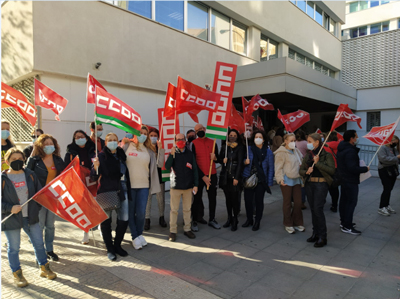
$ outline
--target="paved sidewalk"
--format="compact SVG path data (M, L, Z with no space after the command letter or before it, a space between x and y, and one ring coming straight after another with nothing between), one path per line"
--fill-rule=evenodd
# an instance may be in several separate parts
M2 247L1 298L219 298L274 298L299 298L400 299L400 181L396 185L392 195L391 206L399 212L387 218L376 213L382 188L379 178L371 178L360 185L359 201L354 218L358 229L363 232L361 236L353 236L342 233L339 228L339 214L330 212L330 196L325 207L328 229L328 246L317 249L305 241L311 234L311 217L309 209L303 211L305 220L306 232L289 235L282 226L281 195L278 185L272 188L273 194L265 197L265 208L260 230L254 233L250 228L239 227L238 231L232 232L228 229L215 230L202 224L195 240L190 240L183 235L181 214L179 218L178 242L168 242L168 228L163 229L158 224L158 209L154 197L151 229L144 234L149 245L140 251L134 250L129 242L131 236L127 233L123 246L129 252L129 256L113 262L108 261L99 231L95 231L96 247L79 244L83 233L65 221L57 221L55 251L60 257L60 262L52 262L52 267L58 275L57 280L51 281L38 277L38 271L35 266L33 248L23 233L20 256L23 271L30 285L22 290L14 287L5 247ZM218 190L217 218L221 225L226 221L225 203L222 191ZM167 193L166 218L169 219L169 193ZM239 225L245 221L243 202ZM2 245L6 241L2 232ZM208 201L204 195L205 206Z

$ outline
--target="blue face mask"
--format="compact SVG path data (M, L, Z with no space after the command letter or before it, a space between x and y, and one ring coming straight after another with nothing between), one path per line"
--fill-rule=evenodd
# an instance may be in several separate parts
M75 139L75 143L79 146L83 146L85 145L87 141L86 138L78 138L80 139Z
M357 138L354 144L355 145L357 145L359 142L359 138Z
M115 151L113 150L117 149L118 145L118 142L116 141L110 141L108 142L107 142L106 146L108 147L110 151Z
M150 137L150 139L152 144L156 144L158 140L158 137Z
M139 143L144 143L146 141L147 137L146 135L141 134L141 135L137 137Z
M1 130L1 139L5 140L6 139L10 136L10 132L7 130Z
M312 143L307 143L307 149L311 151L312 149L313 151L314 147Z
M321 137L321 141L324 142L324 137Z
M55 150L55 149L54 145L47 145L49 146L44 146L43 151L44 149L45 154L48 155L52 154Z
M126 133L125 137L129 139L132 139L133 138L133 134L129 133Z

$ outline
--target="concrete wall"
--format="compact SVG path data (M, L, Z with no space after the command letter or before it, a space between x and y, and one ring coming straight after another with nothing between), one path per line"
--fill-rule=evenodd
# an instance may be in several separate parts
M17 2L9 1L1 7L1 78L3 82L8 82L18 78L20 78L32 72L33 66L33 39L32 16L32 2Z

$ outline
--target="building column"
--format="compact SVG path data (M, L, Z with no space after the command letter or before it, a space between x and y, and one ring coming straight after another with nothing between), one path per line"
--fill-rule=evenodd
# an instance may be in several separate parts
M288 57L289 53L289 46L286 44L281 42L281 43L278 44L278 58L284 57Z
M255 27L252 26L248 28L247 51L247 56L250 58L255 60L259 62L260 60L260 47L261 35L261 31Z

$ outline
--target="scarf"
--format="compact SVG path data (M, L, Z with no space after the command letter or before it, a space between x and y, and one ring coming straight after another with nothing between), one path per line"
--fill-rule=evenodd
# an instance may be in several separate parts
M230 143L232 142L227 142L228 146L230 146L233 150L233 148L237 147L238 143L236 142L234 142Z

